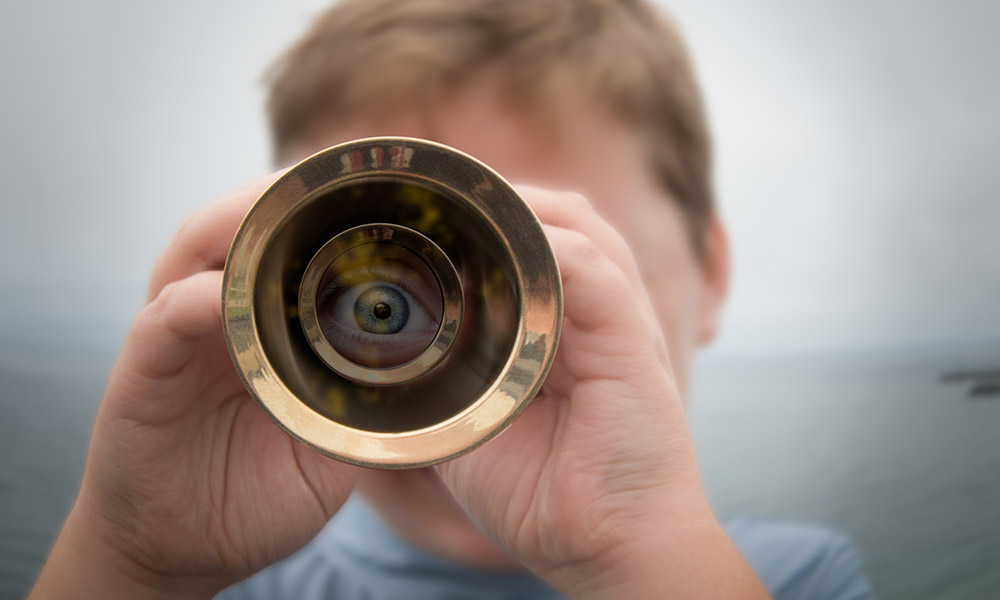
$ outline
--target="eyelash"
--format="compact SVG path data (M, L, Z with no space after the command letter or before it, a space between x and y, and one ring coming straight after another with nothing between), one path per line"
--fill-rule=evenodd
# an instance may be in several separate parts
M421 302L418 294L400 278L394 277L388 279L382 278L377 279L373 277L348 285L330 285L319 297L316 305L318 309L322 310L332 301L352 285L357 285L361 283L372 281L377 281L396 286L406 291L411 298L418 302ZM428 308L424 307L425 311Z

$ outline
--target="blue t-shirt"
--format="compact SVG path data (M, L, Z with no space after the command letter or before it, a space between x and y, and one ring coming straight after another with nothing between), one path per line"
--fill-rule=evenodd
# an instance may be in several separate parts
M223 591L216 600L275 600L285 598L299 600L359 600L404 599L408 600L511 599L545 600L563 598L560 594L528 571L497 572L463 566L429 554L413 546L393 533L363 501L354 496L314 540L294 555ZM844 536L810 525L739 518L723 522L728 533L775 600L851 600L872 598L857 552Z

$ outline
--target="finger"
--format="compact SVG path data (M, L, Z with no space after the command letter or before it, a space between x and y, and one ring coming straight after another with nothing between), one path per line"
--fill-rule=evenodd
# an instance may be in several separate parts
M570 192L557 192L529 186L518 186L518 190L529 204L544 225L580 232L590 240L624 273L632 289L633 295L639 302L648 327L657 332L659 339L658 346L659 362L669 370L670 363L665 340L662 339L662 329L656 312L646 290L634 255L625 239L617 230L598 214L589 201L582 195Z
M626 366L629 371L637 364L648 365L650 359L661 362L659 345L662 340L662 334L650 319L626 275L591 239L578 231L547 225L544 229L557 258L564 291L564 316L583 335L588 336L587 343L579 345L597 350L605 363L597 371L607 371L609 375L620 376L620 369Z
M651 322L659 327L658 318L646 291L636 259L624 237L611 225L599 215L588 200L580 194L569 192L557 192L521 185L519 189L542 223L581 232L592 240L610 259L620 267L627 277Z
M184 278L201 271L222 269L232 241L245 216L255 201L285 170L268 175L254 182L212 204L188 218L182 225L158 260L153 272L146 302L153 300L167 284Z
M123 350L120 366L130 373L137 383L146 383L159 381L175 374L196 358L196 346L207 336L222 337L222 317L221 300L222 272L214 270L201 272L167 284L154 299L143 309L132 328Z
M586 235L613 261L617 263L634 284L642 283L636 261L630 247L624 238L613 226L600 216L586 197L580 194L571 192L557 192L529 186L517 186L518 190L542 223L559 227L578 231Z

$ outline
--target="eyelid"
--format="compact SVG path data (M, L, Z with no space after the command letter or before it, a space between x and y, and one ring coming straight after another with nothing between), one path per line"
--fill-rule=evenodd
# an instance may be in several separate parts
M317 307L324 307L342 292L354 285L375 281L386 283L397 286L408 293L416 300L421 303L424 310L433 315L436 311L432 309L434 302L427 296L433 292L415 290L413 286L399 276L402 271L413 269L400 262L401 267L389 266L385 264L375 264L359 266L339 275L324 287L318 298Z

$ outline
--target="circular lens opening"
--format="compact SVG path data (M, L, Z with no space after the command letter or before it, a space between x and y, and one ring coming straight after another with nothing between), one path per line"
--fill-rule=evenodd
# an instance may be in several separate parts
M331 346L344 357L361 366L376 369L392 368L408 363L423 354L432 343L441 325L444 307L440 283L432 270L423 259L408 249L390 242L369 242L352 247L335 258L325 270L316 293L316 312L321 331Z
M461 324L464 304L462 286L455 267L439 246L419 232L398 224L374 223L351 228L338 234L321 247L306 267L299 287L298 316L308 344L320 359L336 373L356 383L375 386L395 385L421 377L433 369L448 353L456 339Z

